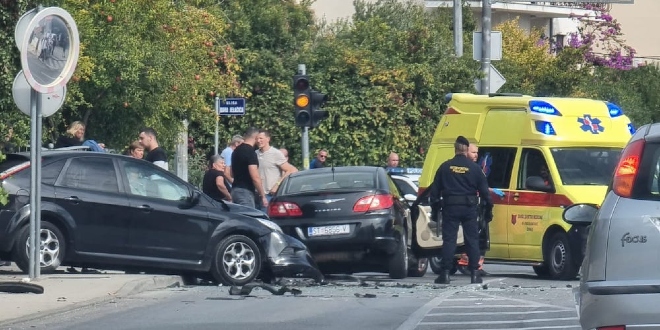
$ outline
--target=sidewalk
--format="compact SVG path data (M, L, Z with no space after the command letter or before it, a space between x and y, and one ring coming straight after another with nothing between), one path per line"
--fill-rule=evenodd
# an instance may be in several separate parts
M124 297L146 291L159 289L184 284L179 276L155 275L130 275L114 271L103 271L99 274L93 274L67 273L64 266L58 273L41 275L37 280L30 282L44 287L44 294L22 293L8 293L0 292L0 328L10 323L30 320L100 302L120 297ZM0 267L0 282L19 282L28 276L22 273L14 264Z

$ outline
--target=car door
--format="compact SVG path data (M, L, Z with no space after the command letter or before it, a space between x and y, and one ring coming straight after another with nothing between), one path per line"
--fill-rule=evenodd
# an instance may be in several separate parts
M130 224L128 250L130 254L148 263L160 265L164 262L197 265L203 257L210 236L214 227L208 218L207 206L202 203L190 208L184 207L184 200L188 198L192 187L170 173L147 162L128 158L120 161L122 170L122 178L128 188L130 211Z
M123 185L118 179L116 164L112 157L86 156L70 158L64 167L63 172L55 182L55 201L72 219L75 225L72 232L75 252L95 258L100 254L123 255L125 252L124 248L128 239L128 221L127 212L129 208L128 200L123 191Z
M543 168L547 170L548 164L541 150L536 148L522 148L520 156L519 168L516 187L509 199L508 220L508 238L510 258L520 260L538 260L542 259L541 245L549 217L549 207L552 203L554 194L546 192L534 191L526 187L526 179L532 176L540 176ZM551 177L547 184L552 185L555 179Z
M517 149L514 147L485 147L479 147L479 156L477 162L486 176L490 188L496 188L502 190L505 194L502 198L491 192L491 199L494 205L493 212L493 219L489 224L490 249L487 253L487 257L496 259L509 257L508 238L508 203L511 193L511 179L514 166Z

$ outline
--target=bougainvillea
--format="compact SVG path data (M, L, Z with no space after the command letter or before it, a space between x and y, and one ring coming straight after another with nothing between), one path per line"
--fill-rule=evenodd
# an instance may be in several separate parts
M574 48L579 48L584 49L585 61L594 65L623 70L627 70L633 68L633 60L636 53L633 48L625 44L620 23L610 15L609 11L605 6L586 4L585 9L594 11L595 15L571 16L580 22L580 25L577 32L570 34L568 38L568 46Z

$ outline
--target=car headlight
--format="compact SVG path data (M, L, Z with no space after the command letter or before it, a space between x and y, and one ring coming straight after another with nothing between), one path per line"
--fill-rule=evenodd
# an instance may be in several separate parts
M264 219L258 218L258 219L261 223L274 231L278 232L283 233L281 227L272 221Z

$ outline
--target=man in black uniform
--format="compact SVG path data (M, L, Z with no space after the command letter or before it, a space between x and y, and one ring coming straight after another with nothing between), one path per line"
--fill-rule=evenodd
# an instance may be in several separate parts
M440 284L450 284L449 273L453 263L456 249L458 229L462 225L466 243L469 262L468 268L471 272L471 283L481 283L482 279L478 270L480 255L478 235L478 225L477 221L479 200L477 191L487 209L485 221L492 221L492 204L485 175L479 166L467 157L469 142L465 137L459 136L455 143L455 157L441 164L435 175L434 180L430 187L430 196L432 208L437 209L440 205L440 201L442 196L442 235L443 241L441 273L434 282Z

